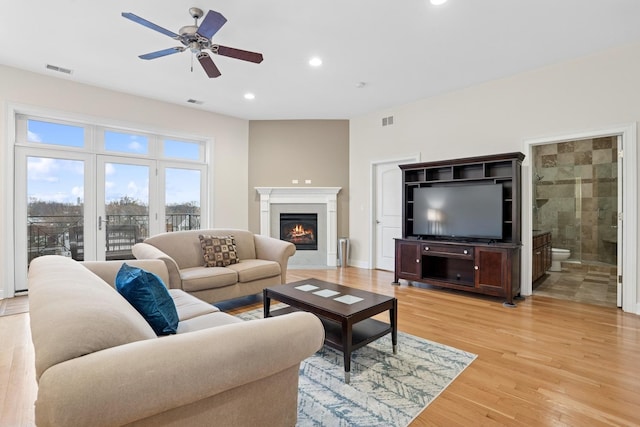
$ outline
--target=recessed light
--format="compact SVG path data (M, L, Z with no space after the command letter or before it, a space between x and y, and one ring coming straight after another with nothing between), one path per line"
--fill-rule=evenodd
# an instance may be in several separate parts
M445 3L446 3L447 0L430 0L431 4L434 5L441 5Z
M321 64L322 66L322 60L318 57L314 57L309 60L309 65L313 66L314 67L319 67Z
M256 99L255 98L255 94L251 93L245 93L244 96L245 99L250 100Z

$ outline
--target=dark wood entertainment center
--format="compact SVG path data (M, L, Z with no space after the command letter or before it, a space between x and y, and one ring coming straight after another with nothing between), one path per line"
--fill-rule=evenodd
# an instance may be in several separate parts
M521 211L521 166L525 155L517 152L477 157L400 165L402 172L403 209L402 238L395 241L395 276L393 284L399 284L399 279L427 284L505 298L504 306L515 306L514 300L520 296ZM444 186L451 187L488 183L502 184L502 238L494 240L486 239L472 239L460 240L414 234L414 192L415 188Z

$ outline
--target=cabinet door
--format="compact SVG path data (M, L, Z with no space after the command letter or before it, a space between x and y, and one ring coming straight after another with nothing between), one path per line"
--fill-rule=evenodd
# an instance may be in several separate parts
M505 291L507 284L508 251L504 249L500 248L476 247L475 252L475 287L484 293L492 295L502 296L506 295Z
M419 241L411 241L396 239L396 250L395 269L396 283L398 278L402 278L406 280L419 280L421 277L421 246Z

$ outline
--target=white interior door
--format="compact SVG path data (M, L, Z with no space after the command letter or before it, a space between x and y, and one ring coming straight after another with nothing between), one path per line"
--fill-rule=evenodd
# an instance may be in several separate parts
M402 238L402 175L397 162L376 165L375 170L375 241L376 251L374 268L393 271L395 267L395 243L394 238Z

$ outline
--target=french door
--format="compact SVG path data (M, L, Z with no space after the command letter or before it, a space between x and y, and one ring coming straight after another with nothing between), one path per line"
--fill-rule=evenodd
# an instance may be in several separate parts
M133 258L131 247L147 237L161 232L202 228L208 218L207 183L209 143L203 139L183 138L142 130L126 129L58 118L50 118L15 112L14 201L14 291L25 290L28 265L36 257L53 254L67 256L79 261L125 259Z
M133 258L131 249L134 244L160 232L200 228L200 201L204 194L203 184L206 167L117 156L18 147L16 151L16 178L15 249L16 269L15 292L26 290L26 274L30 261L39 256L53 254L67 256L77 260L108 260Z

